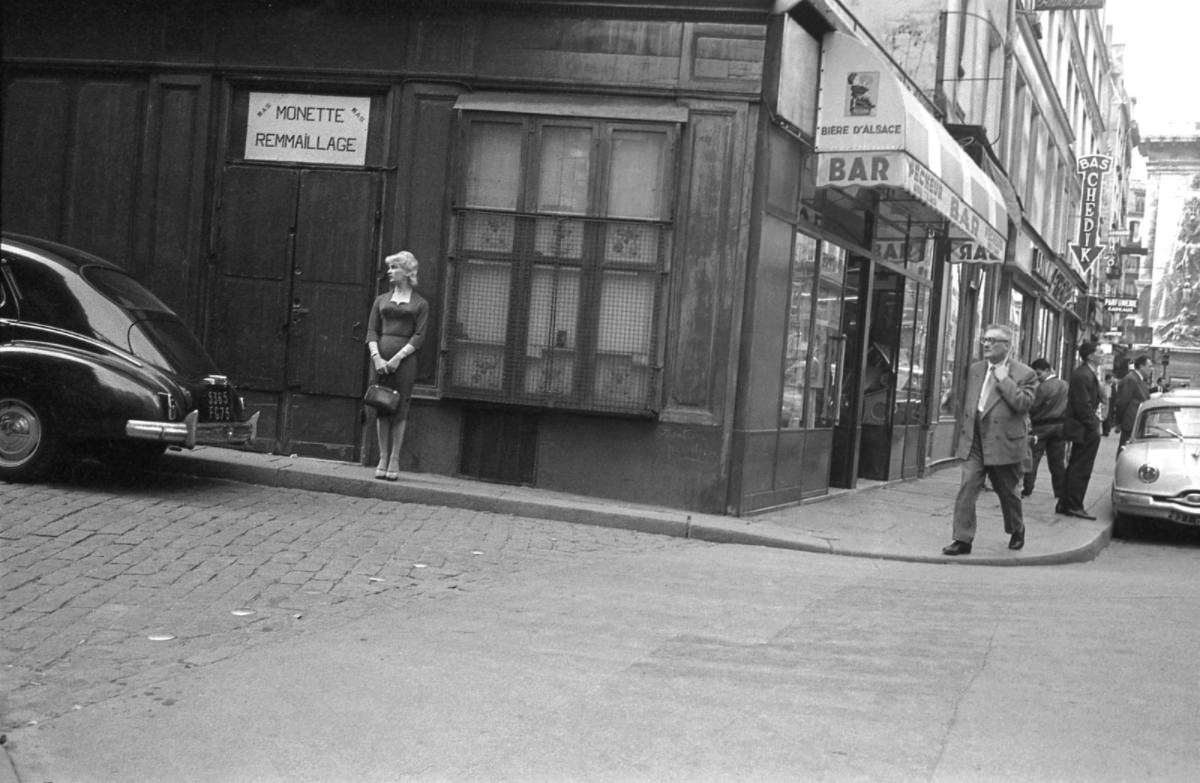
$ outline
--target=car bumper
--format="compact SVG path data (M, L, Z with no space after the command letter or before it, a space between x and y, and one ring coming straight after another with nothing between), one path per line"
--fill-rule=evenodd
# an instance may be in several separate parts
M1126 492L1114 489L1112 493L1112 509L1115 514L1125 514L1131 516L1155 518L1192 526L1200 526L1200 508L1171 499L1164 499L1141 493Z
M197 445L241 445L253 440L256 436L259 412L255 412L249 419L243 422L198 422L198 412L192 411L180 422L168 422L131 420L126 422L125 433L127 437L165 443L190 449Z

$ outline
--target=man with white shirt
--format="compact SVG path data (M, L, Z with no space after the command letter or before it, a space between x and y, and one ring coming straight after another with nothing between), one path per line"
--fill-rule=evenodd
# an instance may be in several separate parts
M976 502L987 478L999 498L1006 532L1010 535L1009 548L1017 551L1024 546L1025 537L1020 486L1024 471L1031 466L1028 411L1033 403L1038 377L1032 368L1009 357L1015 336L1008 326L990 325L985 331L981 342L984 358L970 366L965 396L966 407L960 420L958 457L963 460L961 485L955 501L953 527L953 542L942 550L946 556L970 555L977 525Z

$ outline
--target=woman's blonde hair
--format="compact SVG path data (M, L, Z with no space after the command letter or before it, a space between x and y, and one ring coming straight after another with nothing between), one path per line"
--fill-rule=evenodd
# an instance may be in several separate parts
M410 277L418 271L419 263L415 256L410 251L400 251L384 258L385 266L392 263L398 264L404 271L406 275Z

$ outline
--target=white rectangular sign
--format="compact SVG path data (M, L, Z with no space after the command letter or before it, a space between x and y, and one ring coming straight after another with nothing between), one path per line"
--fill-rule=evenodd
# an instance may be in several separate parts
M251 92L249 96L245 159L363 166L365 161L369 127L370 98L303 94Z
M1137 312L1138 308L1138 301L1136 297L1116 296L1105 296L1103 300L1105 308L1109 313L1118 314L1132 314Z

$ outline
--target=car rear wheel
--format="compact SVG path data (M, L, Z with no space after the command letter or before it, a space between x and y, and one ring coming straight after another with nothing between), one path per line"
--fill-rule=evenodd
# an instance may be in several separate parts
M14 396L0 396L0 478L9 481L33 481L45 474L57 460L58 440L53 425L44 408L40 408L27 400Z

